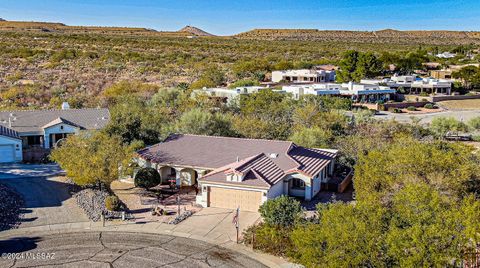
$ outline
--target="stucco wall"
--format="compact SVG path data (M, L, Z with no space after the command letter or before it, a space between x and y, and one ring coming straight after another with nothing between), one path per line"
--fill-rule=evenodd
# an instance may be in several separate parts
M45 140L44 147L46 148L50 148L50 134L69 134L78 133L78 128L65 124L58 124L45 129L43 130L45 131L44 138L44 142Z

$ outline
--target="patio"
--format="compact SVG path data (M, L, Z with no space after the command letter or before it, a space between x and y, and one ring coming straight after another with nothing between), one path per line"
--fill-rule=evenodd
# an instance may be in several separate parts
M168 222L172 220L177 216L180 207L180 212L187 211L191 211L194 213L202 209L195 204L196 195L195 187L183 187L179 190L172 189L167 185L162 185L152 188L152 191L147 191L143 189L136 188L130 183L116 181L112 183L111 188L119 198L129 209L129 211L137 222ZM156 207L165 211L165 214L159 215L152 215L152 211L154 211Z

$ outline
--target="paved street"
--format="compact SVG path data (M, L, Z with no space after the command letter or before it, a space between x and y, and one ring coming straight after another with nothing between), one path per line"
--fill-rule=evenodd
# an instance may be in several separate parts
M425 114L400 114L387 112L383 111L376 115L375 116L376 119L385 120L389 120L394 119L399 122L405 123L411 123L411 117L417 118L421 120L420 123L425 124L431 123L432 120L436 117L452 117L458 120L462 120L465 122L475 117L480 117L480 109L478 110L449 110L440 112Z
M42 258L35 259L28 258L15 261L6 259L0 259L0 267L37 267L42 265L68 267L148 267L267 267L259 262L243 254L222 247L197 240L186 238L155 234L147 234L120 232L82 232L78 233L70 233L12 238L0 241L0 253L41 253L50 254L50 259Z
M22 219L19 228L38 226L50 224L68 223L89 221L82 210L76 204L74 200L69 193L68 186L64 181L64 177L48 177L62 173L60 169L57 165L34 165L14 164L12 165L0 165L0 182L5 184L13 188L24 197L25 204L21 211L22 215Z

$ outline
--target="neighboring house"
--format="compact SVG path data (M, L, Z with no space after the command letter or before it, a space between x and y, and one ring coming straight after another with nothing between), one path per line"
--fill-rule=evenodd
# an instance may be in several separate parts
M238 104L241 95L246 95L259 92L261 90L266 89L266 87L256 86L248 86L244 87L238 87L233 89L225 88L205 88L193 91L191 96L195 97L203 94L208 95L210 99L215 100L220 103L231 105Z
M451 93L452 84L452 80L443 79L425 78L424 79L415 81L415 82L411 84L411 88L410 93L413 94L419 94L423 93L434 94L441 94L450 95Z
M189 186L198 184L200 190L196 202L205 207L238 208L249 211L257 211L259 206L267 200L282 195L295 196L309 201L320 192L322 183L327 183L333 172L337 150L317 149L304 148L288 141L265 140L208 136L172 134L165 141L138 151L138 161L141 167L152 167L158 170L164 183L174 179L179 186Z
M331 82L335 81L336 72L333 70L329 71L321 70L299 69L301 70L295 70L273 71L272 74L272 82L277 83L283 81L294 83L318 83Z
M362 79L360 84L377 85L384 85L390 87L390 88L399 90L401 87L407 94L419 94L423 92L430 94L443 94L450 95L452 86L453 80L447 79L425 78L419 78L414 75L409 75L405 76L394 76L390 78L380 79ZM441 71L430 71L434 73ZM445 73L444 75L449 76Z
M283 86L282 89L283 92L292 94L293 98L297 100L304 95L340 95L340 89L343 87L339 84L331 83L325 83L321 84L315 84L299 85L295 85Z
M451 79L453 78L452 73L453 75L453 71L449 69L446 69L442 70L433 70L429 71L430 78L431 77L437 79Z
M396 90L391 88L387 86L381 86L373 84L367 84L348 82L350 83L343 83L340 92L341 95L350 97L354 102L369 102L373 103L379 101L389 101L396 94Z
M64 109L60 110L39 110L17 111L8 111L0 112L0 126L6 127L15 131L22 140L23 161L38 161L43 157L61 140L65 138L69 135L75 134L83 130L95 130L103 128L107 124L110 117L108 109L69 109L68 105L64 105Z
M22 140L19 135L16 131L6 127L0 125L0 163L5 163L22 162Z
M446 59L448 59L456 57L456 54L454 53L446 52L442 52L444 53L436 54L436 57Z
M292 95L294 99L298 99L304 95L331 95L342 96L350 98L355 102L366 102L387 101L393 98L396 92L395 89L385 86L380 86L376 83L367 84L350 82L350 83L339 84L333 83L326 83L303 85L291 85L282 87L282 92L293 94ZM379 84L382 81L378 81Z

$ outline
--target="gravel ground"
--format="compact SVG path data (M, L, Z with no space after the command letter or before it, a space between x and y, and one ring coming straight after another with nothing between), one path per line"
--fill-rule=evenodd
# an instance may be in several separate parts
M22 196L13 189L4 184L0 184L0 231L1 231L17 227L20 221L20 210L24 203Z

